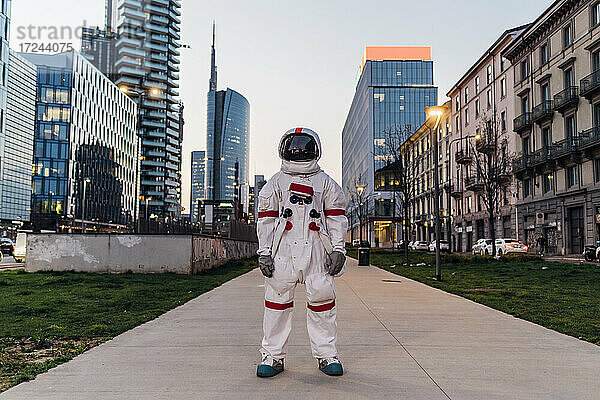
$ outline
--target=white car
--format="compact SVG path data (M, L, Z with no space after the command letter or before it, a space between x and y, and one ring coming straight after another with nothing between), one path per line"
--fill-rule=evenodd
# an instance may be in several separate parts
M472 254L475 255L486 255L491 254L491 248L492 240L490 239L479 239L476 243L472 248Z
M444 240L441 240L440 243L440 251L444 251L448 252L449 250L449 242ZM429 244L429 251L431 252L435 252L436 250L436 239Z
M496 252L498 256L506 254L527 253L528 249L528 246L523 244L515 239L496 239L495 243L496 247ZM490 255L492 252L492 247L490 243L487 248Z
M425 241L417 241L413 242L413 250L418 250L427 251L428 249L428 243Z

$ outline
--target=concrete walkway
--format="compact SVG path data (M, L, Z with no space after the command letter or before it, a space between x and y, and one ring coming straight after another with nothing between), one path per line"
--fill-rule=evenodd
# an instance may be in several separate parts
M272 380L259 379L255 375L261 331L263 283L259 270L255 270L191 301L186 304L85 353L77 358L0 395L1 400L24 399L264 399L480 399L600 399L600 347L558 333L373 267L357 268L353 260L348 272L338 280L339 348L346 373L342 378L327 377L320 372L311 356L306 332L303 290L297 290L295 321L285 372Z

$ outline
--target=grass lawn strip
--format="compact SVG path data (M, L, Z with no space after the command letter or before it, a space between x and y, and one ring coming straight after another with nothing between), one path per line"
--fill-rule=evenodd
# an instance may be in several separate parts
M422 252L410 252L408 265L405 264L404 253L387 251L377 249L371 252L371 264L391 272L466 298L512 315L577 338L600 345L600 266L596 264L584 263L579 264L571 263L547 262L539 259L522 258L498 260L482 256L467 257L455 255L445 256L442 261L442 282L435 281L435 259L433 254ZM350 250L348 254L356 258L356 251Z
M221 267L205 271L197 275L157 274L103 274L64 272L50 272L28 273L21 271L0 271L0 392L22 382L33 379L37 374L42 373L117 335L153 319L170 310L256 267L256 259L230 262Z

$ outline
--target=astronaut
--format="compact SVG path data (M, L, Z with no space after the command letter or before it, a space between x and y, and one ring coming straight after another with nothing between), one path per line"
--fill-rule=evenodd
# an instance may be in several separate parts
M307 128L297 128L286 131L279 144L279 155L282 160L281 171L275 174L262 189L258 197L258 215L257 230L259 241L259 266L265 278L265 305L263 325L264 334L261 351L262 361L257 367L258 377L272 377L283 371L288 338L291 331L295 289L298 283L305 283L307 299L307 325L313 357L317 358L319 369L327 375L338 376L343 374L336 347L337 333L336 314L336 291L333 277L341 275L345 269L345 241L348 223L345 213L346 203L344 193L338 184L322 170L318 164L322 151L318 134Z

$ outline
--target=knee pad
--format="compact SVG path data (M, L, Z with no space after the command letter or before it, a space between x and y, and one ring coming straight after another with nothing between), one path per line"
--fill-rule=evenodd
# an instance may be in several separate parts
M336 297L334 278L327 273L318 273L307 276L305 281L306 285L307 299L310 305L317 305L332 302Z

